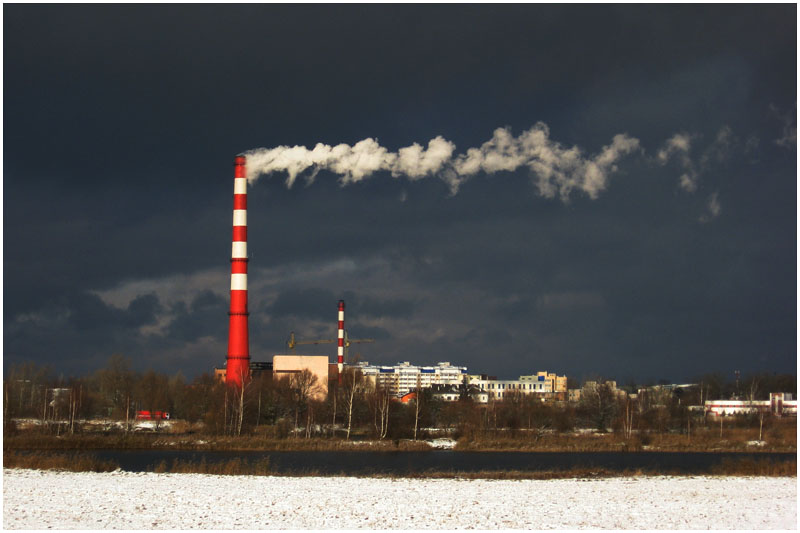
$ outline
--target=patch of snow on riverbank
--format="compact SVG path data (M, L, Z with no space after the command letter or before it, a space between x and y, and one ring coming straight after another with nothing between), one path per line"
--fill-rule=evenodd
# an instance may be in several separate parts
M433 448L438 449L452 449L456 446L456 441L452 439L442 438L437 438L439 439L434 439L427 441L429 445Z
M114 472L104 474L5 469L3 483L3 528L8 529L374 529L564 529L796 529L797 494L795 478L724 477L670 477L515 481L507 480L379 479L344 477L262 477Z

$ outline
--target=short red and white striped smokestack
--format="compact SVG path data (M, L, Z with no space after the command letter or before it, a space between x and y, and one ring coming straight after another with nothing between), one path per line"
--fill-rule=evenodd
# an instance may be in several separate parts
M341 375L343 371L344 361L344 345L345 341L344 336L344 318L345 304L343 300L338 300L338 341L337 363L339 375Z
M248 382L250 370L247 291L247 192L246 159L243 155L235 157L234 190L233 231L231 265L231 293L229 315L229 333L226 369L226 383L240 387Z

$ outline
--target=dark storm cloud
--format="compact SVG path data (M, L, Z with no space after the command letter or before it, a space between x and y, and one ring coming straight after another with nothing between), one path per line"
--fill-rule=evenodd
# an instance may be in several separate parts
M119 309L105 304L100 298L93 294L82 293L70 298L66 306L70 311L70 323L79 331L112 328L136 328L154 322L161 306L156 295L150 294L138 296L128 305L127 309Z
M81 367L89 361L97 364L102 358L102 354L138 352L143 343L139 330L143 326L154 324L162 307L154 294L139 295L125 308L119 308L105 303L97 295L89 293L73 293L62 298L59 302L44 306L36 314L17 316L14 322L6 323L5 359L15 363L21 360L35 360L43 364L50 364L56 369L71 372L82 371Z
M391 332L384 327L371 324L375 319L392 318L410 318L416 306L413 302L402 298L376 298L362 295L349 290L337 294L329 290L320 288L284 289L277 296L271 305L260 306L259 311L270 318L269 324L262 326L258 333L265 341L270 340L275 343L284 338L292 331L296 332L299 340L320 337L335 339L338 313L338 298L346 301L345 325L351 338L373 338L384 340L392 338Z
M301 289L289 289L280 292L272 305L265 307L262 311L275 316L292 316L302 319L336 322L338 300L344 299L346 303L346 312L356 310L359 316L363 318L398 317L407 317L411 315L414 309L414 302L400 298L377 298L360 295L352 291L347 291L337 294L327 289L319 288L305 288Z
M301 289L285 291L280 293L275 301L267 311L272 315L283 316L291 315L300 318L304 318L322 320L329 318L334 314L331 310L337 300L336 295L332 292L328 290L317 288L310 288L306 289ZM324 306L324 302L329 302L330 306Z
M346 299L350 334L377 340L358 349L370 362L450 362L504 377L548 369L571 375L654 376L678 380L706 371L793 371L796 367L796 6L777 6L136 6L5 5L4 18L4 360L35 359L80 372L102 365L111 353L129 354L137 365L194 375L224 361L231 222L231 155L256 147L349 143L373 136L391 151L443 135L461 153L486 141L499 126L518 135L543 120L553 140L595 155L618 133L638 138L644 151L621 162L596 200L574 195L568 203L540 198L529 170L475 176L454 195L441 180L410 181L379 172L370 181L341 188L324 169L307 188L302 177L287 191L283 174L262 178L249 189L251 353L261 361L284 349L290 330L309 338L335 338L335 301ZM677 133L689 136L687 158L658 162L658 151ZM694 192L681 185L681 176L690 170Z
M226 341L227 325L224 319L227 308L227 301L221 297L209 291L203 291L193 299L189 305L182 301L176 303L172 309L172 319L167 328L166 336L180 341L194 341L201 337L212 337L221 342Z
M346 294L348 302L354 301L360 314L367 317L410 317L417 306L414 302L400 298L374 298L359 296L353 293Z
M384 328L372 326L367 326L357 323L352 327L347 330L355 332L350 336L354 339L376 340L378 343L392 339L392 332ZM380 344L376 347L359 346L357 349L361 351L368 350L372 354L381 354L381 349Z

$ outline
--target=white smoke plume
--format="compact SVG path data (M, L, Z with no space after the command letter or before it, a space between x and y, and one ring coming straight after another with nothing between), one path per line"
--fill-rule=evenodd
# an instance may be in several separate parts
M679 179L680 187L691 194L697 190L701 174L718 165L723 164L729 160L735 149L745 153L753 148L746 145L742 147L740 141L729 126L725 125L720 128L712 142L707 145L699 158L692 159L691 154L693 141L700 136L680 133L674 135L663 143L656 156L657 162L664 166L671 160L675 160L683 172ZM748 138L748 143L752 144L753 140Z
M782 147L792 149L796 149L797 141L796 108L791 112L783 113L775 104L770 104L769 108L771 113L783 123L783 133L781 138L774 140L775 144Z
M722 208L719 199L718 191L714 191L709 198L707 205L708 212L700 217L700 222L708 222L719 216L722 212Z
M557 195L566 202L573 191L581 191L594 200L606 187L609 175L617 170L617 162L626 155L640 149L639 140L624 134L618 134L599 153L589 156L576 146L568 148L550 139L550 132L546 124L540 122L515 138L509 128L497 128L491 139L477 148L469 148L465 153L454 155L456 145L440 136L430 140L426 148L416 143L393 152L379 145L375 139L367 138L353 145L341 144L334 146L319 143L312 149L301 146L256 149L246 152L248 177L252 181L263 175L278 172L287 172L286 185L290 188L299 176L306 171L305 179L311 184L320 170L326 170L339 175L341 185L359 182L380 171L389 172L394 178L405 177L412 181L435 176L444 181L455 195L463 182L478 173L492 174L501 171L514 171L525 166L533 172L539 193L549 199Z
M736 143L738 145L738 140L729 126L723 126L718 132L716 137L709 147L705 150L700 159L700 167L705 170L712 166L712 164L725 162L730 156L731 151Z
M697 185L699 176L690 157L691 143L691 137L685 133L678 133L666 141L657 154L657 158L660 164L665 165L670 159L675 158L683 169L684 173L680 176L679 181L680 187L689 192L693 192L697 189Z
M718 196L718 192L713 192L709 199L708 206L710 214L714 218L720 215L722 209L719 200Z

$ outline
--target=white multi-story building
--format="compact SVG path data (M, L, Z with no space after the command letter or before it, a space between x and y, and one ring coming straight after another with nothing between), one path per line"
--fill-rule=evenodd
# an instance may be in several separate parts
M370 365L366 362L362 362L355 365L369 381L378 386L387 388L393 396L400 397L417 388L429 388L434 385L458 385L462 384L467 371L466 367L453 366L448 362L441 362L434 366L421 366L413 365L409 362L404 362L391 366Z
M392 366L371 365L367 362L362 362L355 365L372 384L388 389L393 396L402 397L418 387L424 389L439 385L436 397L446 401L455 401L461 396L455 389L448 391L441 386L457 387L463 385L471 386L473 400L479 403L486 403L490 400L502 400L513 393L534 394L549 398L554 397L554 393L563 393L565 401L567 376L558 376L554 373L544 372L523 376L515 380L501 380L485 375L468 375L466 367L454 366L447 362L441 362L434 366L417 366L405 361Z

